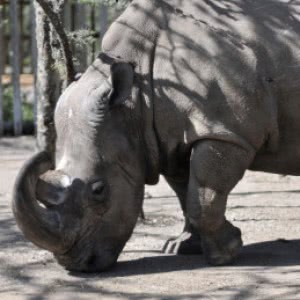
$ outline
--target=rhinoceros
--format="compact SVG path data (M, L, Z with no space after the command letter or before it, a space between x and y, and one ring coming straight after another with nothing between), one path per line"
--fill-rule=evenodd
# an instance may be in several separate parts
M178 196L185 219L184 234L167 242L165 251L180 253L203 253L210 264L219 265L231 262L238 254L242 246L241 232L225 218L226 201L229 193L248 169L284 174L300 175L300 8L295 1L279 0L208 0L134 0L108 30L103 40L101 53L78 81L72 83L62 94L57 104L55 115L57 138L57 158L54 170L47 153L42 152L37 154L25 164L16 181L13 199L13 210L18 224L26 237L38 246L52 252L59 263L69 270L92 272L106 270L114 264L132 233L141 209L145 184L156 184L162 174Z

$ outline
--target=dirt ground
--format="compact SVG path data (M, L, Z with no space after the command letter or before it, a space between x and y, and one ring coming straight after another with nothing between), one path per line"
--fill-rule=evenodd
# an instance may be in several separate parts
M233 265L221 267L211 267L206 264L202 256L182 256L164 255L161 251L165 241L169 238L180 233L183 225L183 218L176 198L173 193L163 181L157 186L147 188L145 204L146 223L140 222L122 254L117 265L111 271L94 275L80 274L71 274L60 267L48 252L37 248L25 239L17 228L10 208L11 192L15 176L23 161L35 151L33 138L24 137L15 139L0 139L0 299L9 299L150 299L271 299L300 299L300 181L295 177L249 172L232 193L228 202L227 216L234 224L242 229L245 247Z

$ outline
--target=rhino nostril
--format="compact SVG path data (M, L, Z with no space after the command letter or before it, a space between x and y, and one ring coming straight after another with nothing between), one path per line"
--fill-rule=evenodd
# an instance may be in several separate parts
M101 181L96 182L92 183L91 187L92 193L93 195L98 196L102 194L104 190L105 186L103 182Z
M92 255L88 260L86 265L88 269L88 270L92 271L96 269L97 267L97 257L96 255Z

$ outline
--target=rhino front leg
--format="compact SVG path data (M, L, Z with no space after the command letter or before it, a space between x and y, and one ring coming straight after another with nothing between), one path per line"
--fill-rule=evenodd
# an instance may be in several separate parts
M225 213L228 194L242 177L253 159L254 155L254 151L248 151L238 146L226 142L206 140L196 143L192 151L190 163L190 175L187 195L186 212L191 223L197 230L201 236L202 242L202 248L209 263L216 265L220 265L228 263L238 254L242 246L241 231L226 220Z
M180 203L185 219L185 224L182 233L177 237L172 238L167 241L162 249L166 253L171 254L190 255L201 254L203 253L201 244L201 240L199 232L195 230L189 220L186 216L186 198L188 186L188 177L184 180L176 180L172 178L165 176L165 178L168 183L178 196Z

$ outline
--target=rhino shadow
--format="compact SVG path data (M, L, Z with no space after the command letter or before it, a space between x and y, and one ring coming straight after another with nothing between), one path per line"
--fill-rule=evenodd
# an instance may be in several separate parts
M72 276L84 278L104 278L123 277L141 275L165 273L179 271L190 271L200 269L221 270L228 269L237 271L249 267L272 267L295 266L300 266L300 239L296 240L290 240L278 239L278 240L256 243L244 246L240 255L231 265L220 267L216 267L210 266L206 263L203 255L190 255L186 256L166 255L158 255L131 260L118 262L114 268L108 272L91 274L70 272L69 274ZM126 252L137 253L142 251L123 251ZM146 253L156 253L153 251L144 251Z

